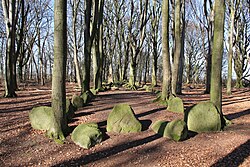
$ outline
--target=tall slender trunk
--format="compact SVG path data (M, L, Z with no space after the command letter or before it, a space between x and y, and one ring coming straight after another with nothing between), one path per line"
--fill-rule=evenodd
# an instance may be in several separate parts
M54 18L55 16L54 23L54 64L53 68L52 89L52 108L54 115L55 120L53 122L53 128L52 128L47 132L48 136L52 138L56 141L62 142L65 139L64 134L66 131L67 126L65 114L66 110L66 87L65 83L66 77L66 71L67 49L67 1L65 0L55 0L54 3Z
M162 100L166 100L169 99L170 95L172 94L171 91L171 67L170 63L169 44L169 0L163 0L162 5L162 48L163 66L163 76L162 95Z
M215 0L215 10L214 29L214 36L212 58L211 82L211 86L210 99L212 103L214 103L220 113L222 114L222 80L221 76L222 70L222 63L223 47L224 27L225 8L225 4L224 0Z
M80 1L76 2L78 1L74 0L73 5L74 5L73 8L73 19L72 23L73 31L73 41L74 57L74 64L75 66L76 80L79 88L83 87L82 86L82 80L80 72L80 68L78 58L78 53L77 40L76 29L77 17L78 9Z
M182 5L181 9L182 17L182 21L181 38L181 45L180 60L179 71L178 75L177 86L176 93L178 94L182 94L182 90L183 76L183 69L185 60L184 59L184 53L185 37L185 2L186 1L182 0Z
M230 12L231 10L230 17L231 19L230 28L229 45L228 62L228 68L227 85L227 94L230 95L231 95L232 91L231 93L232 85L232 66L233 50L233 44L234 28L234 19L235 13L234 6L234 2L235 1L231 0L231 8Z
M175 3L175 28L174 32L175 40L174 60L173 70L172 77L172 92L175 96L177 93L177 85L179 69L180 62L181 46L181 38L180 21L181 3L181 1L180 0L176 0Z
M7 41L6 53L5 72L5 92L4 96L7 97L15 97L17 96L15 92L15 79L14 81L15 74L14 69L15 71L15 64L14 66L15 60L15 47L16 27L15 13L16 9L16 2L17 1L13 0L8 1L2 0L2 5L4 13L6 27Z

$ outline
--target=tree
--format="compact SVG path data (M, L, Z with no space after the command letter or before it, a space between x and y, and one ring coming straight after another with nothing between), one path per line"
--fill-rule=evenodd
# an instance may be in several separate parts
M185 18L185 0L181 0L181 45L180 60L180 64L178 68L179 68L178 71L179 69L177 81L176 93L178 94L182 94L182 88L183 78L183 74L184 68L183 70L184 64L184 55L185 39L185 31L186 27Z
M76 29L77 19L78 10L80 2L80 0L76 1L78 0L73 0L72 7L72 16L73 14L72 19L73 17L72 22L73 40L74 56L74 61L76 74L76 78L78 85L79 88L83 87L82 86L82 79L81 77L79 63L78 59L78 55L77 38L77 33Z
M247 82L247 77L249 77L250 76L248 67L249 46L250 42L249 37L249 32L250 22L249 17L247 17L248 12L249 14L249 6L247 2L242 0L240 4L240 6L237 11L235 22L235 26L234 28L236 32L234 37L235 41L235 53L233 57L234 63L234 68L236 75L236 88L240 88L244 87L244 82L242 81L246 80Z
M227 85L227 94L229 95L231 94L232 82L232 62L233 56L234 40L234 28L235 24L234 26L235 20L235 11L238 5L239 5L239 1L237 0L236 0L236 4L235 6L234 0L230 0L230 22L229 39L229 45L228 62L228 68Z
M97 19L98 17L97 26L97 30L93 43L93 76L94 88L97 89L101 89L102 87L102 78L103 60L103 12L104 0L99 0L98 6Z
M7 45L6 57L5 74L5 92L4 96L7 97L15 97L17 96L15 92L15 79L14 81L15 73L15 67L14 67L16 62L15 61L15 50L16 30L16 2L15 0L5 1L7 0L2 0L2 5L4 13L5 23L6 27Z
M85 4L85 14L84 41L84 59L83 78L83 83L81 92L83 93L89 90L90 88L90 75L91 57L91 50L92 46L96 31L97 21L97 15L99 4L98 6L99 1L98 0L94 0L94 3L92 0L90 1L86 1Z
M67 1L65 0L55 0L54 3L54 64L53 68L52 87L52 108L54 115L55 120L52 122L54 123L53 128L50 129L47 133L49 136L57 141L62 141L65 139L64 134L66 131L67 126L66 121L65 113L66 109L66 90L65 86L66 74L67 47Z
M129 35L130 44L132 55L131 53L130 62L130 69L129 84L133 87L135 87L136 77L136 75L138 60L137 60L142 51L145 38L146 24L148 20L149 20L147 15L148 13L148 0L143 0L145 1L140 0L139 8L140 10L140 21L136 28L134 30L132 25L133 23L135 18L134 13L134 1L132 0L130 1L131 6L130 19L128 23ZM138 30L139 28L139 32L137 32Z
M161 15L161 7L160 3L159 3L155 0L154 0L151 9L152 10L151 13L151 31L152 49L153 47L152 56L153 56L152 61L153 59L152 66L152 83L151 83L153 87L156 86L157 86L157 69L159 53L158 52L159 41L158 36L159 36L158 31L159 33L159 27Z
M174 25L175 23L174 32L175 41L174 54L174 61L172 75L172 92L175 96L176 95L177 87L178 76L180 63L181 49L181 31L180 22L181 4L181 0L175 0L175 18Z
M163 76L162 93L162 97L161 95L162 100L166 100L169 99L170 95L172 94L171 89L171 67L170 63L169 46L169 0L163 0L162 5L162 48L163 66Z
M214 10L215 14L214 23L214 33L213 46L212 57L211 84L210 99L212 103L216 106L220 114L222 114L222 80L221 76L222 70L222 62L223 48L224 28L225 7L225 1L223 0L215 0Z

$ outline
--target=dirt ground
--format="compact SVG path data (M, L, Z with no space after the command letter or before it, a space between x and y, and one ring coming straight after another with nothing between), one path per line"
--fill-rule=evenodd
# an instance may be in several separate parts
M50 87L44 87L32 86L26 87L22 86L18 92L17 90L18 98L0 98L0 166L80 166L103 167L109 166L116 167L126 166L151 167L158 166L165 167L174 166L178 167L191 166L199 167L218 166L233 167L240 166L245 167L250 166L250 88L234 90L232 96L223 95L223 114L234 123L223 131L198 134L182 142L177 142L155 135L153 131L149 128L150 124L158 120L165 120L169 121L179 118L183 118L182 114L168 112L164 106L151 102L156 98L153 93L142 91L129 91L121 90L102 92L87 106L77 110L76 116L70 125L72 127L82 123L95 122L104 130L106 125L106 121L109 113L115 104L122 103L127 103L131 105L135 112L137 117L144 125L142 132L129 134L115 134L105 133L105 140L100 144L88 150L81 148L73 143L68 135L65 144L59 145L45 137L43 133L39 131L32 130L28 117L29 111L36 106L50 105L51 90ZM203 95L203 89L191 89L185 88L181 97L184 101L185 108L197 103L209 99L209 95ZM67 84L67 94L69 98L75 93L79 93L74 84ZM0 95L4 94L1 86Z

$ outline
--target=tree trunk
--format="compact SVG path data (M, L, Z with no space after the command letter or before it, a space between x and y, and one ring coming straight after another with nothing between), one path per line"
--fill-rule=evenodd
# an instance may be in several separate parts
M231 93L232 85L232 66L233 50L233 44L234 28L234 14L235 16L234 4L233 0L231 0L231 8L230 12L231 11L230 15L231 21L230 28L229 45L228 62L228 68L227 85L227 94L230 95L231 95L232 91Z
M15 0L11 0L7 2L4 0L2 0L2 5L4 13L6 27L7 41L6 61L5 68L5 92L4 96L7 97L15 97L17 96L15 92L15 79L14 81L15 74L14 70L15 70L14 66L15 60L15 43L16 31L15 33L16 25L16 17L15 13L16 7L16 2Z
M182 0L182 10L181 8L182 12L181 11L182 15L182 21L181 38L181 45L180 60L179 71L178 75L177 86L176 93L178 94L182 94L182 89L183 77L183 73L184 61L185 63L184 58L184 53L185 37L185 2L186 1Z
M53 128L52 128L47 132L48 136L52 138L56 141L61 142L65 139L64 134L66 131L67 126L65 114L66 110L66 90L65 86L66 74L67 47L67 1L65 0L55 0L54 3L54 64L53 68L52 89L52 109L54 113L55 119L53 123Z
M169 0L163 0L162 5L162 48L163 66L163 76L162 93L162 97L161 95L162 100L165 100L169 99L170 95L172 94L171 91L171 67L170 63L169 46Z
M212 55L213 37L214 36L213 19L213 14L210 14L211 16L208 15L207 8L207 0L205 0L204 3L204 10L205 14L208 24L207 30L208 36L208 51L206 59L206 88L204 93L207 94L211 93L210 92L211 82L211 73ZM211 1L209 1L210 8L210 12L212 12L213 8L212 7ZM203 41L203 44L205 48L205 41ZM203 40L205 40L204 38ZM204 50L205 52L205 49Z
M92 42L90 38L90 31L91 15L92 1L86 1L85 4L85 19L84 36L84 63L83 80L82 93L83 93L89 90L90 88L90 64L91 52Z
M80 1L76 2L78 1L74 0L73 5L74 5L73 10L73 19L72 23L73 31L73 39L74 55L74 63L75 67L76 79L79 89L80 88L82 87L82 79L81 77L79 63L78 58L78 54L77 39L76 30L77 16L79 4Z
M210 99L212 103L214 103L218 110L221 115L222 115L222 80L221 76L222 68L222 64L223 46L224 28L225 4L224 0L215 0L215 10L214 29L214 34L213 49L212 56L211 85Z
M175 28L174 32L175 40L174 60L173 70L172 79L172 92L175 96L177 93L177 85L179 70L180 63L181 45L181 38L180 21L181 3L181 1L180 0L176 0L175 3Z
M97 32L94 40L93 43L92 50L93 48L93 76L94 88L97 89L102 87L102 65L103 57L102 59L103 50L103 46L102 42L103 36L103 0L99 0L98 13L97 18L98 16Z

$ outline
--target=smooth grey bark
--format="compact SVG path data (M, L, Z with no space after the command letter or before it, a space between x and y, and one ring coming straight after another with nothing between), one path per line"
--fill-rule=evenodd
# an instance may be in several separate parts
M97 21L98 4L98 0L94 0L94 4L92 0L90 1L86 1L85 4L85 16L84 35L84 56L83 75L83 83L81 91L83 93L89 90L90 88L90 76L91 58L91 50L92 46L96 31ZM93 16L90 14L93 13ZM90 18L93 17L92 19Z
M66 71L67 49L67 1L65 0L55 0L54 3L54 62L52 80L52 108L54 115L55 120L53 122L52 128L47 131L48 136L56 141L61 143L65 139L64 134L66 132L67 128L66 117L65 118L66 108L66 88L65 84L66 76Z
M177 85L179 69L180 62L181 50L181 37L180 20L181 6L181 2L180 0L176 0L175 3L175 23L174 34L175 40L174 57L174 61L172 75L172 92L175 96L177 93Z
M76 30L77 18L79 6L80 0L74 0L73 3L73 13L72 11L73 17L72 23L73 33L73 43L74 57L73 55L74 59L74 64L75 66L76 80L79 88L83 87L82 86L82 79L80 71L80 67L78 58L78 54L77 37Z
M185 20L185 0L182 0L181 7L181 19L182 17L181 22L181 44L180 61L179 70L178 75L176 91L177 94L182 94L182 87L183 79L184 61L185 63L184 56L185 34L186 25Z
M213 48L212 57L211 84L210 99L213 104L217 107L218 111L222 114L222 80L221 76L222 70L222 61L223 49L224 29L225 6L225 4L224 0L215 0L215 6L214 10L215 14L214 25L214 35Z
M162 93L162 97L161 95L162 100L168 100L172 93L171 90L171 67L170 63L169 44L169 0L163 0L162 5L162 48L163 66L163 76Z

